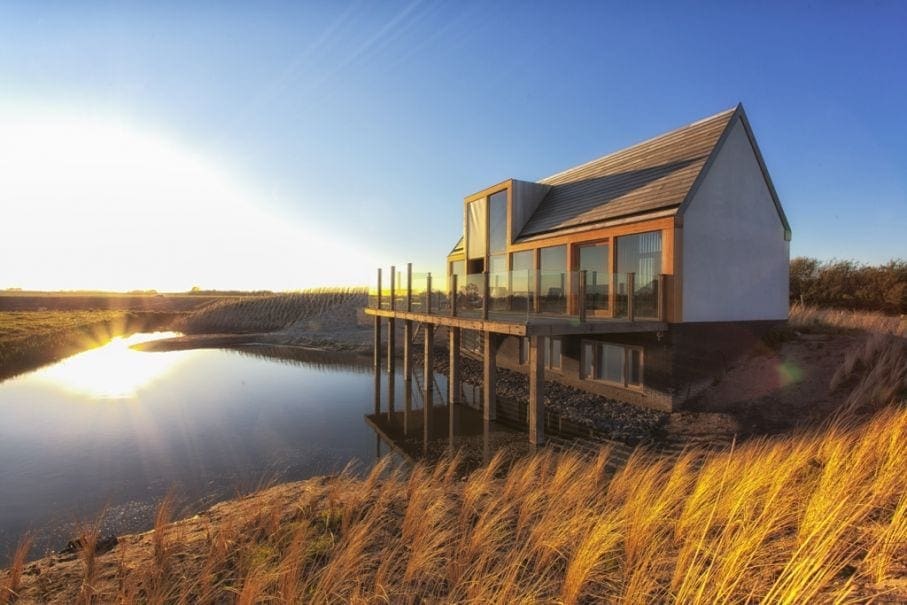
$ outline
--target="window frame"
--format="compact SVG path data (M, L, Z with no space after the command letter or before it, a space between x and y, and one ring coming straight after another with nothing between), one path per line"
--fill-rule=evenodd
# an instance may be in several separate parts
M545 349L544 354L544 366L546 370L562 370L563 366L563 338L556 336L551 336L549 337L545 337L544 345ZM552 363L553 353L553 345L556 340L559 344L558 362L556 366Z

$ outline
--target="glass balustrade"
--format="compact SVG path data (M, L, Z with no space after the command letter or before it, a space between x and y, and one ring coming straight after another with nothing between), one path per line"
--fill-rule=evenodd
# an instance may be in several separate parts
M663 320L663 281L658 276L642 283L635 274L605 274L582 271L565 272L521 270L456 276L456 281L434 277L427 273L412 273L409 300L405 274L399 271L393 287L393 308L398 311L410 310L414 312L520 322L533 318L570 318L588 320L629 319L632 311L632 320ZM368 290L368 308L391 309L391 284L383 283L380 288L376 285Z

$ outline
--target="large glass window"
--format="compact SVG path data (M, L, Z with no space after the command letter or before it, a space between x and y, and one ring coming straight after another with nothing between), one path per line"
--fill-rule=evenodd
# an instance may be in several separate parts
M472 259L484 259L486 251L487 230L486 217L486 198L468 203L466 210L467 216L466 227L467 231L466 235L467 243L467 258Z
M566 246L562 245L543 248L540 251L540 265L539 280L540 290L539 294L540 310L544 312L566 313L566 269L567 265Z
M494 254L504 252L506 248L507 238L506 228L507 226L507 190L494 193L488 198L489 208L489 253Z
M635 273L635 312L638 317L653 317L657 316L658 277L661 273L662 239L660 231L649 232L619 237L617 239L617 271L623 280L623 275L630 272ZM625 281L621 284L625 289Z
M603 311L609 308L610 281L609 258L610 245L606 242L583 245L579 247L579 271L586 271L586 284L585 307L587 311Z

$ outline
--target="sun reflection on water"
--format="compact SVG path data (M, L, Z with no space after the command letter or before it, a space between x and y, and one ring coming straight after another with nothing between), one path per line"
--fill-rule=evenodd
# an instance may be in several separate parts
M130 348L134 344L180 335L175 332L138 333L125 337L116 337L103 346L78 354L46 368L40 372L41 379L65 390L98 399L134 399L142 388L161 378L192 355L195 351L178 351L165 354L137 351Z

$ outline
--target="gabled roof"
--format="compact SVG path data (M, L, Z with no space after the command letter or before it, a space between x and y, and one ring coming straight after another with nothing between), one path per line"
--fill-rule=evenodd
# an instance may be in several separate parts
M742 106L733 108L659 136L541 180L540 183L553 186L519 234L522 238L617 218L663 210L675 210L684 202L735 116L742 115ZM786 222L776 197L776 203L786 228Z

